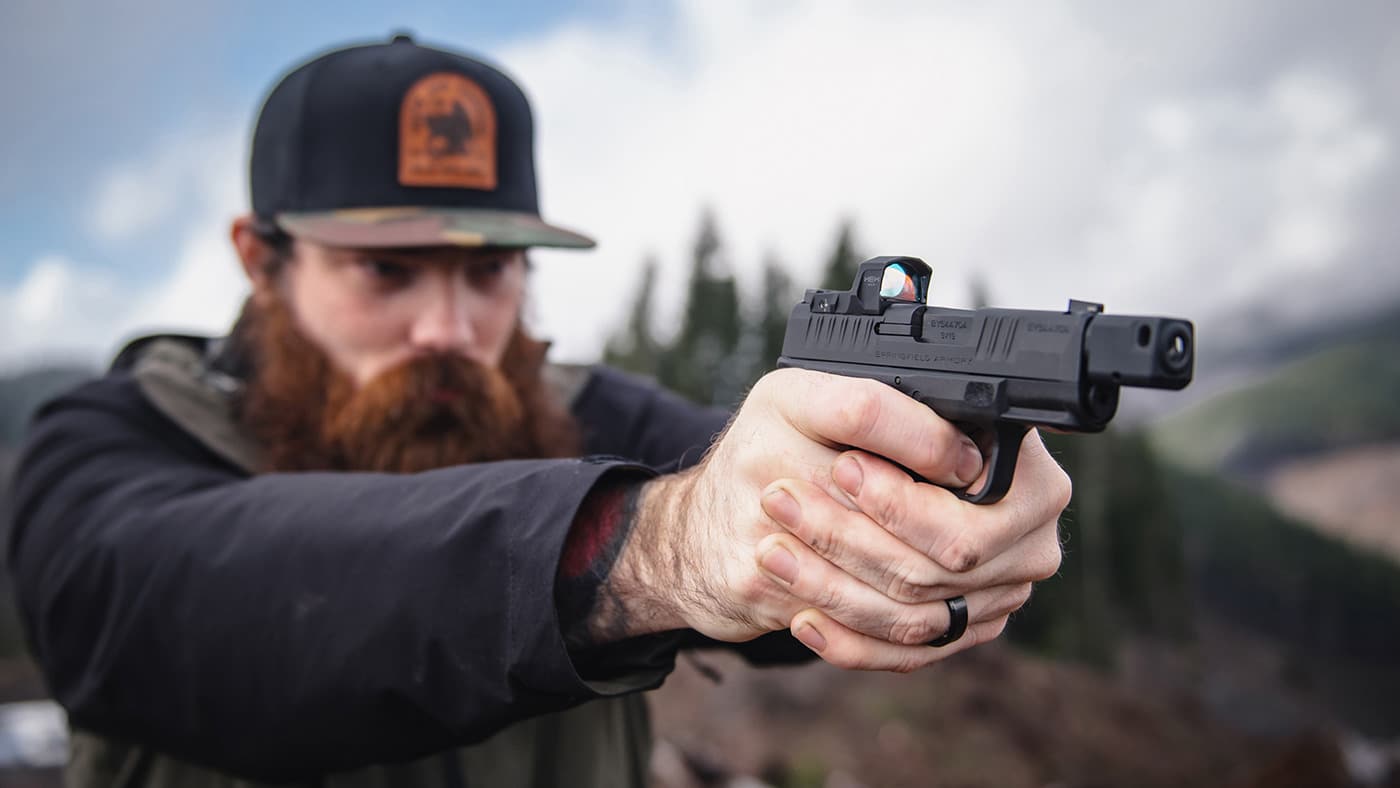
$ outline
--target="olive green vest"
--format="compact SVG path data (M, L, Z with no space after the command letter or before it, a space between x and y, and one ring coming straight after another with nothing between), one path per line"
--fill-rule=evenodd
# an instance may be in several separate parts
M594 701L564 712L530 719L503 730L484 742L411 762L380 765L293 783L324 788L476 788L480 786L645 786L651 743L646 703L639 692ZM172 340L156 340L146 348L133 369L140 387L152 405L216 453L250 472L256 465L258 447L237 429L231 416L228 381L207 368L202 355L188 343ZM176 759L137 744L130 744L74 729L66 782L71 788L250 788L273 784L248 781ZM567 401L572 399L586 378L586 370L550 366L547 378ZM651 672L607 681L608 693L654 685L659 677Z

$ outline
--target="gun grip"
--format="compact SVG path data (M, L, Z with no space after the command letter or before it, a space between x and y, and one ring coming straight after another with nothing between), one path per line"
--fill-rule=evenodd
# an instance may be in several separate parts
M970 494L965 490L954 491L961 499L975 504L993 504L1002 499L1011 486L1021 444L1029 428L1023 424L1012 422L996 422L984 433L990 436L990 450L986 457L987 475L983 487L976 494Z

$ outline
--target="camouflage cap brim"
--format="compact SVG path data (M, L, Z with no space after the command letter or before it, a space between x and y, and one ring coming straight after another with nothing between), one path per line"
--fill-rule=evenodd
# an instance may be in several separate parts
M489 210L430 207L387 207L383 208L362 208L310 213L281 213L276 218L277 224L293 236L333 246L369 248L401 248L435 246L592 248L596 243L584 235L545 223L540 217L525 213Z

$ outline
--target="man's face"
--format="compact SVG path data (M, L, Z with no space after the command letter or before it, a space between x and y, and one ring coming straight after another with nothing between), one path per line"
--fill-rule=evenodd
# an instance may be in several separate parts
M331 247L297 240L290 255L277 264L245 219L235 222L233 239L255 286L238 328L254 368L237 406L237 419L263 449L262 470L358 470L414 472L456 464L503 459L573 456L578 452L577 428L566 407L545 383L542 372L547 345L531 338L519 321L526 277L524 255L518 250L442 248L390 251Z
M438 248L395 250L340 248L299 240L277 283L282 297L303 334L324 352L334 366L361 387L383 372L418 357L442 354L459 356L491 368L499 367L519 317L525 291L526 267L523 251L507 249Z

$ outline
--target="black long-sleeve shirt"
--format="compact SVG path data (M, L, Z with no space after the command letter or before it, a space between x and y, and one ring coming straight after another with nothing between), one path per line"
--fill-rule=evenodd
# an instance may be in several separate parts
M154 408L129 369L119 369L46 405L38 414L14 480L10 557L29 639L51 688L75 725L238 773L281 777L401 760L481 740L517 721L635 687L589 681L579 675L562 639L552 592L561 546L582 499L605 477L647 477L658 468L697 461L723 423L724 413L703 410L619 372L599 368L573 402L590 456L580 459L491 462L405 475L337 472L249 474ZM615 653L619 669L646 676L640 684L655 687L670 668L679 637L640 639ZM806 652L770 639L747 649L758 660L790 660Z

